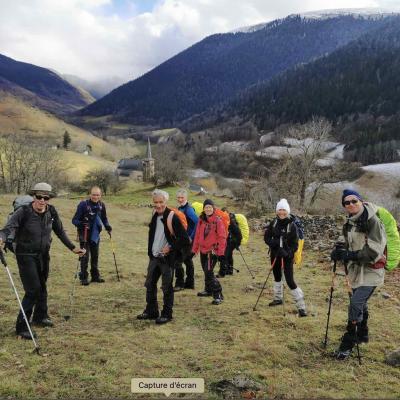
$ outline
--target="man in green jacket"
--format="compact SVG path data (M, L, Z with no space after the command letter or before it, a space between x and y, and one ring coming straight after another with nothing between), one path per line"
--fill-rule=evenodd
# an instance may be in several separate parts
M356 191L345 189L342 195L342 204L347 214L347 220L343 227L344 243L336 246L331 255L332 261L343 261L352 290L349 307L347 328L336 355L337 359L343 360L349 357L355 344L369 341L368 330L368 320L369 316L367 303L377 286L384 284L384 277L386 261L385 251L386 243L386 235L384 227L377 214L378 209L375 205L363 201L361 196Z

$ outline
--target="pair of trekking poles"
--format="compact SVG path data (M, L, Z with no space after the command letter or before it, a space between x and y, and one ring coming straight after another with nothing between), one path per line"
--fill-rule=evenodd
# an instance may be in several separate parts
M66 321L70 320L73 314L74 308L74 296L76 284L77 279L79 275L79 269L81 262L81 256L78 259L72 287L70 294L70 313L63 316ZM117 277L118 282L120 282L120 278L116 258L114 243L112 237L111 232L108 232L110 240L111 247L113 255L114 261ZM83 245L86 250L87 246L88 225L84 225L83 241ZM82 257L87 257L88 255L87 253Z
M337 262L335 259L333 266L332 273L332 282L330 290L330 295L327 316L327 321L325 335L324 340L322 344L324 349L326 349L328 341L328 334L330 319L332 305L333 297L333 293L335 289L335 285L337 273L336 272L337 266ZM357 332L357 326L356 322L353 322L355 326L354 335L354 339L356 347L359 365L361 365L361 358L358 339ZM346 263L344 263L345 275L346 285L348 294L350 301L352 296L352 291L350 283L348 279L348 272Z

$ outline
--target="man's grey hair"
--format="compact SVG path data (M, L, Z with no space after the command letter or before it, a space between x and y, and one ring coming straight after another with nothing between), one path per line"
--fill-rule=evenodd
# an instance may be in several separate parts
M163 197L165 201L168 201L169 199L169 194L165 191L159 189L155 189L152 193L152 198L159 197Z
M184 196L186 198L188 197L188 193L186 189L179 189L176 194L176 196Z

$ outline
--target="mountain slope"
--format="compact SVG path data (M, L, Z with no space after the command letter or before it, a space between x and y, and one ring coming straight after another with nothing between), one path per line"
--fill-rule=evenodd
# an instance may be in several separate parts
M82 110L81 114L98 116L111 114L122 120L140 124L149 123L157 123L168 126L226 100L251 85L268 80L288 69L329 53L357 38L382 23L381 19L357 18L349 15L321 20L302 19L298 16L293 16L267 24L264 28L253 31L212 35L167 61L141 77L118 88L103 98Z
M185 124L192 129L213 125L219 121L239 115L243 120L253 120L259 129L272 129L281 124L291 122L305 122L314 115L320 115L335 121L342 121L354 114L367 113L376 118L380 116L391 116L397 113L400 100L400 27L400 17L392 17L381 27L364 35L357 40L338 50L309 64L298 66L268 82L248 89L237 96L235 100L217 110L212 110Z
M86 93L69 83L51 70L26 63L17 61L0 54L0 89L5 91L11 88L14 94L18 89L25 91L25 96L29 90L31 99L37 95L36 103L41 104L46 110L58 113L65 113L74 111L90 103L93 99Z

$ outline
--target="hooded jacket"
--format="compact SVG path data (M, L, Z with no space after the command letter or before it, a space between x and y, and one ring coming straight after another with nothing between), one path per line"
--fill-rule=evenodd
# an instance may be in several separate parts
M345 240L346 246L349 251L357 252L357 256L355 261L349 261L347 266L348 270L348 278L353 289L363 286L377 286L383 284L385 271L383 267L377 268L376 263L383 258L386 245L386 234L383 224L377 215L378 209L373 203L363 203L364 209L358 214L348 217L346 222L343 227L343 235Z
M222 256L225 254L226 244L226 230L221 218L214 213L208 217L202 212L199 219L193 244L192 251L197 254L199 251L204 254L211 252L214 252L218 256Z

